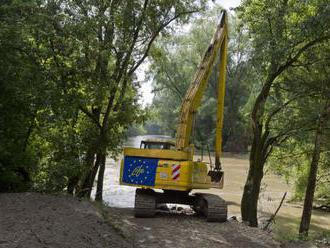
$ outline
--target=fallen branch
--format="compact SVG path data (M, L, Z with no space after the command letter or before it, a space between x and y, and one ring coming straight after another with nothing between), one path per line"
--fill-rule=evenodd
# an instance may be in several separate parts
M263 230L267 230L269 226L274 220L282 205L287 194L287 192L285 192L282 198L280 203L275 212L267 221L267 223L263 228Z
M313 209L323 211L330 212L330 206L328 205L321 205L319 206L313 206Z

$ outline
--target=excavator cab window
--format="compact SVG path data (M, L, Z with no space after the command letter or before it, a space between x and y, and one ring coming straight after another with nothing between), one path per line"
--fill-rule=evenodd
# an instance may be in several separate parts
M166 142L162 142L148 141L141 141L140 148L145 149L165 149L169 150L171 149L175 149L175 148L174 144Z

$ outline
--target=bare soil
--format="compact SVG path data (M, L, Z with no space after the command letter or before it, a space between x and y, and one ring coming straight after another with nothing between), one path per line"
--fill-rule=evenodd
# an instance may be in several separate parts
M160 213L153 219L141 219L133 218L133 209L102 207L98 208L91 202L83 201L67 196L60 196L31 193L22 193L18 194L0 194L0 248L29 247L35 248L44 247L71 247L75 248L82 247L185 247L193 248L198 247L279 247L279 243L273 240L270 235L258 229L247 227L234 220L223 223L207 223L204 218L175 211L171 213Z
M108 247L129 247L128 242L121 237L115 229L106 223L94 205L87 201L83 201L67 196L58 196L33 193L16 193L14 194L0 194L0 247L3 248L36 248L43 247L60 248Z
M205 218L201 216L190 215L181 211L160 212L153 218L133 218L133 209L105 208L107 217L118 229L122 234L130 240L132 247L146 247L181 248L220 247L280 247L280 244L272 239L271 235L256 228L250 228L235 220L230 220L224 223L212 223L206 222Z

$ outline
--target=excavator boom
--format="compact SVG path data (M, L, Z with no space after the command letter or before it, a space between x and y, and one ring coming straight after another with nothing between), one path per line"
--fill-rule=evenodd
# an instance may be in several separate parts
M225 86L227 51L228 35L227 24L227 19L226 12L222 11L219 24L218 25L212 40L206 51L190 86L186 94L182 105L181 112L177 129L176 142L176 149L181 150L187 150L191 147L190 140L193 127L193 120L196 112L201 103L202 97L205 90L215 62L220 51L220 60L218 64L219 68L218 69L219 73L217 85L217 111L216 134L215 154L216 156L216 169L220 169L220 156L222 140L223 115L224 107Z

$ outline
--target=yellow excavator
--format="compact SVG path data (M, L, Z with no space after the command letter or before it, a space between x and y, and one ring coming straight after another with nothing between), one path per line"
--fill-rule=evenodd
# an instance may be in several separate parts
M226 11L221 12L220 20L211 42L207 49L183 101L175 141L166 139L148 140L142 141L140 148L124 148L124 157L121 162L120 179L120 184L137 187L135 197L135 205L134 212L136 217L150 217L154 216L159 206L169 203L190 205L197 213L205 215L208 221L223 222L227 220L227 204L221 197L212 194L198 193L191 194L192 190L198 189L223 188L224 175L220 161L220 157L222 142L222 135L224 104L227 53L228 33ZM200 160L194 161L194 146L191 142L191 137L194 121L194 117L201 103L202 97L208 83L208 79L215 65L218 72L217 89L217 111L215 157L215 165L208 164ZM163 192L156 191L153 189L161 189Z

